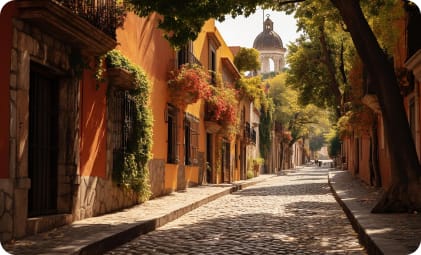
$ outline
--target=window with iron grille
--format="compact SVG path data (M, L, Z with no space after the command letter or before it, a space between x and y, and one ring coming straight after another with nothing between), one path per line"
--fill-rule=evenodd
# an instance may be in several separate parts
M169 105L167 106L166 115L166 119L168 127L167 132L167 162L170 163L177 163L179 159L178 159L177 138L177 115L178 109L173 106Z
M126 152L129 145L130 139L133 135L133 126L135 114L135 103L128 91L123 90L114 88L110 93L114 96L109 97L108 102L109 106L108 109L108 118L111 123L110 134L112 139L111 143L113 147L113 164L114 168L121 167L123 161L125 151Z
M199 120L194 116L188 113L186 113L184 123L184 139L185 157L184 159L185 165L197 165L198 161L197 157L198 147L199 125Z
M216 85L216 52L212 47L210 50L210 61L209 65L211 73L211 83L214 85Z

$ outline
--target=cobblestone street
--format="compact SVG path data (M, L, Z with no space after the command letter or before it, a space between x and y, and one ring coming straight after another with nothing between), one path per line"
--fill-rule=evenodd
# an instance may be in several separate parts
M196 209L154 231L133 240L106 254L366 254L344 213L331 194L327 179L327 169L306 167L298 170L288 172L284 175L271 178L247 189L220 198Z

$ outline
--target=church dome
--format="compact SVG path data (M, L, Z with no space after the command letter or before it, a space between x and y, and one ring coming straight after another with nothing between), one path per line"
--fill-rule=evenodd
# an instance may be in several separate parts
M252 47L258 50L280 50L284 49L282 41L279 35L274 31L273 30L273 24L272 19L271 21L268 15L267 18L264 23L264 27L263 32L260 33L255 39Z

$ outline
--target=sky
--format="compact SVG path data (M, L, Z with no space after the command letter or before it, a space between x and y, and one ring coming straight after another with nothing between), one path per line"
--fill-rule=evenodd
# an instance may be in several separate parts
M257 35L263 31L263 11L260 9L253 14L246 18L244 16L240 16L233 19L231 17L227 17L223 23L216 22L216 25L228 46L240 46L250 48L253 46L253 42ZM296 23L293 15L286 15L282 12L274 12L269 10L265 10L265 17L268 13L271 19L274 23L274 31L279 34L283 42L285 49L290 42L294 42L299 36L296 31ZM416 4L421 8L421 0L411 0Z
M248 17L240 16L234 19L229 16L227 16L225 21L221 23L216 21L216 26L224 39L228 46L240 46L250 48L253 46L254 39L263 31L263 22L267 14L273 22L273 29L281 38L285 48L290 42L294 42L299 35L297 32L296 23L293 15L285 15L284 13L265 10L263 15L263 11L260 9Z

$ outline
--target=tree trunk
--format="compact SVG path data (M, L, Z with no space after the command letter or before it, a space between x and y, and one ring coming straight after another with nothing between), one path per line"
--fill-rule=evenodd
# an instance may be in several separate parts
M281 140L281 149L280 164L280 169L283 170L284 170L284 153L285 155L284 148L284 144Z
M392 174L392 185L384 194L382 198L371 212L401 212L417 210L421 212L421 192L420 177L421 173L414 143L412 139L402 99L394 72L393 66L388 60L386 55L382 50L379 45L376 38L368 24L364 16L360 6L359 0L330 0L338 9L350 33L355 46L359 55L373 79L378 85L376 92L382 111L383 120L387 137L386 141L389 149L390 155Z

